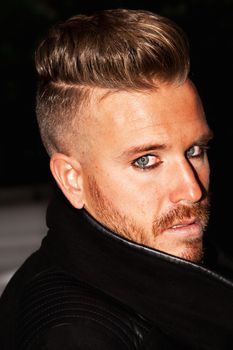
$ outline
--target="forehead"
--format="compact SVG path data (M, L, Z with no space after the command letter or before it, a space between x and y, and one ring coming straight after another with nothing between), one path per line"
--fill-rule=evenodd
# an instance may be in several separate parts
M183 85L179 86L175 85L161 85L157 91L133 92L122 91L111 93L100 91L95 92L89 106L89 116L86 120L83 134L90 161L117 158L121 154L126 153L131 149L142 146L148 148L153 144L161 144L165 145L167 149L176 149L183 150L188 148L192 144L208 135L209 131L201 101L195 88L190 81L186 81Z
M190 81L186 81L183 85L179 86L172 84L162 84L157 91L133 92L122 91L108 94L104 97L100 95L97 96L91 106L92 123L95 124L96 131L107 133L112 135L116 132L119 136L125 133L128 133L152 129L158 133L168 133L181 131L185 128L191 128L198 129L206 124L204 112L201 101L194 86Z

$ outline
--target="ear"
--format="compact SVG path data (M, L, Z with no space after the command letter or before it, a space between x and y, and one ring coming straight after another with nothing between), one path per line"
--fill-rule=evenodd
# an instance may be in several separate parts
M52 155L50 162L50 170L58 185L66 197L69 201L75 208L80 209L84 206L84 200L83 186L82 171L80 163L73 158L65 155L61 153L56 153Z

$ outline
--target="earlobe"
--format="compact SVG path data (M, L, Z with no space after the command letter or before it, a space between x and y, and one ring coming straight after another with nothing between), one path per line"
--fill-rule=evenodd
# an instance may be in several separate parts
M50 170L58 185L66 197L72 205L76 208L80 209L84 206L83 195L82 169L80 163L73 158L65 155L61 153L56 153L52 155L50 162Z

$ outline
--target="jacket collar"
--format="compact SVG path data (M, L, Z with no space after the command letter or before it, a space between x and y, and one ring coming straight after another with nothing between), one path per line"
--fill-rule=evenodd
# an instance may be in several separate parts
M103 291L127 305L162 329L173 338L182 340L188 344L191 338L194 344L204 343L206 349L224 349L224 341L233 341L233 283L212 271L204 267L137 244L127 240L110 231L95 220L84 210L77 210L68 203L60 192L49 206L47 213L47 224L49 228L49 233L44 241L43 246L58 265L77 278Z

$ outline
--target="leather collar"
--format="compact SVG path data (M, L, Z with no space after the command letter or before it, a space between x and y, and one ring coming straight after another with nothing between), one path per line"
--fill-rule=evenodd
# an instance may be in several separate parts
M49 232L42 246L52 258L54 262L63 269L77 278L110 295L130 307L138 313L150 320L172 338L176 339L190 348L196 349L197 344L202 344L204 349L222 349L229 348L229 344L233 345L233 283L209 269L187 261L143 246L127 240L112 232L92 218L85 210L78 210L72 207L60 192L49 206L47 213L47 224L49 228ZM190 339L193 345L190 347Z

